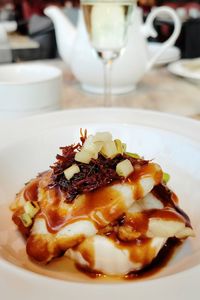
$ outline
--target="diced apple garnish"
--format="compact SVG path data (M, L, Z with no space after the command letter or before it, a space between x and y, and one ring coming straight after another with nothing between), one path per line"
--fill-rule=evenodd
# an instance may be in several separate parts
M67 180L69 180L76 174L80 172L80 167L79 169L78 165L74 164L73 165L66 169L65 168L64 174Z
M111 159L115 157L118 153L118 151L116 145L114 141L107 141L109 142L104 142L103 146L101 150L101 154L105 157L107 158L111 158Z
M98 154L100 151L103 145L103 142L93 142L93 138L95 138L91 135L90 135L85 142L82 149L89 152L93 153L93 154L92 158L96 159L98 158Z
M182 231L185 228L185 224L182 222L170 220L165 220L157 218L150 218L148 228L147 236L151 238L156 237L165 237L167 238L176 236L177 233Z
M123 145L121 141L122 140L116 139L114 141L118 152L119 154L123 154L124 150Z
M81 151L76 153L75 158L75 160L82 163L89 164L91 160L92 159L94 154L83 149Z
M128 159L124 160L122 162L118 163L116 167L116 171L119 176L122 176L126 178L127 177L134 171L134 169L131 163Z
M86 140L83 146L84 150L91 152L95 152L94 153L101 150L101 148L103 144L103 142L94 142L93 139L94 138L91 134Z
M83 145L84 149L91 152L94 151L94 148L93 135L89 135L85 141Z
M112 141L112 137L111 133L107 132L97 132L93 138L93 142L105 142Z

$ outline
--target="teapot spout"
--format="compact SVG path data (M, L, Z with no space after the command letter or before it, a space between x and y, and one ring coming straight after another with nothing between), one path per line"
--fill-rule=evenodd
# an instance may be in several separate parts
M58 7L53 5L49 5L51 6L46 7L44 11L45 15L49 17L52 21L54 25L56 36L58 51L61 57L66 63L70 64L72 51L72 47L74 43L76 35L76 29L72 23L68 20L67 16L65 16L64 12Z

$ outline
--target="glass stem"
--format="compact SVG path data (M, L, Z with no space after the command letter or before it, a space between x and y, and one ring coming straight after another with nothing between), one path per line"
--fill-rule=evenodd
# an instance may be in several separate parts
M110 58L109 60L105 60L103 61L104 65L104 106L106 107L110 107L111 105L111 75L112 65L112 61Z

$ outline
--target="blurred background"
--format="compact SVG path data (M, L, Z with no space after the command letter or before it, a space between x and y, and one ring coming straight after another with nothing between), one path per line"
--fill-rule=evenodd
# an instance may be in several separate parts
M8 56L8 51L5 52L5 43L6 39L2 39L2 32L0 38L0 62L7 62L11 61L15 62L42 59L56 58L58 56L55 36L54 27L51 21L48 17L44 16L43 11L46 6L53 4L63 7L64 11L75 25L77 21L77 9L79 6L79 0L71 1L57 0L53 1L25 0L0 0L0 33L2 27L6 28L7 34L7 43L10 49L10 53ZM139 3L143 11L143 17L146 18L153 7L157 6L166 5L175 9L181 20L182 24L182 28L181 33L176 43L176 45L181 51L182 58L195 58L200 56L200 1L186 1L182 0L176 1L148 0L140 0ZM157 38L152 41L163 42L170 36L173 29L173 22L164 16L155 21L155 26L159 34Z

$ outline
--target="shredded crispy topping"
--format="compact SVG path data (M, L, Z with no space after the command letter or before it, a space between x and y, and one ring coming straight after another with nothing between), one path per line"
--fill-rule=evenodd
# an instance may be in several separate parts
M100 154L98 155L98 159L92 159L89 164L85 164L80 162L75 161L75 154L80 151L87 137L87 132L85 129L84 133L81 129L80 143L60 148L62 153L56 156L57 161L51 167L53 171L52 177L52 181L50 187L58 186L65 193L67 202L72 202L75 198L78 195L92 191L96 189L107 185L115 181L125 179L116 174L116 165L120 162L125 159L129 159L133 166L141 166L149 163L148 161L141 159L137 158L133 158L125 154L118 154L114 159L106 158ZM69 180L67 180L63 172L74 163L76 163L80 169L80 172L76 174Z

